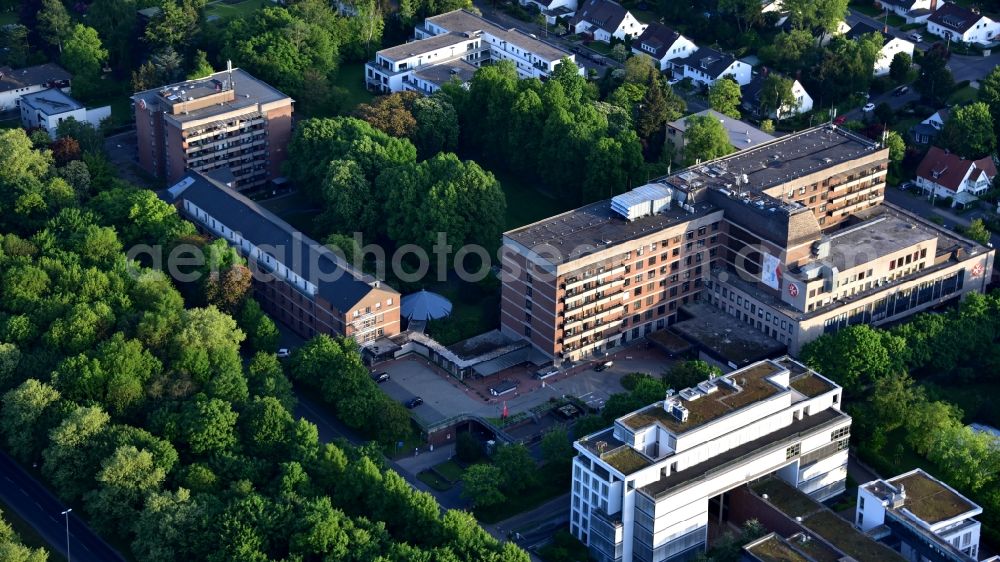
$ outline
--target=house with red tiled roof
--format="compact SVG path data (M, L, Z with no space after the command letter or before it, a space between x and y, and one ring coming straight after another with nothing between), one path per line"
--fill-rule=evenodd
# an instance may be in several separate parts
M989 189L997 172L995 163L990 156L975 160L967 160L938 147L931 147L917 169L916 185L926 194L941 198L950 198L953 206L964 206L974 201Z

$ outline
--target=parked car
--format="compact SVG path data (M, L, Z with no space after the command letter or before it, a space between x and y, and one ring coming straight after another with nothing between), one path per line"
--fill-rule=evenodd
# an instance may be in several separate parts
M280 358L289 358L291 354L290 350L287 348L280 348L277 352L277 357Z
M604 362L599 364L593 369L598 372L602 372L612 367L613 365L613 361L606 361Z
M867 113L872 111L876 108L874 103L868 103L863 106L862 111Z
M845 115L840 115L833 120L833 124L836 125L842 125L846 122L846 118L847 119Z
M923 38L921 34L917 32L913 32L910 34L910 38L916 42L919 43L923 41Z
M905 86L900 86L893 91L893 95L897 97L905 95L909 90L909 87L904 85Z
M418 396L412 398L404 404L407 408L412 409L417 407L423 404L424 402L422 398Z
M390 375L386 372L376 372L371 375L374 382L379 383L386 382L390 380Z

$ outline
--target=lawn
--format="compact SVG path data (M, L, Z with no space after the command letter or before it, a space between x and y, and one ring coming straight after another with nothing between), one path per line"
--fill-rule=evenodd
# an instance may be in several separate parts
M955 91L949 96L947 103L949 105L964 105L975 101L978 95L978 90L970 86L966 86Z
M605 56L612 57L612 47L607 43L600 41L592 41L586 45L586 47Z
M883 13L883 11L875 7L872 2L863 1L861 2L851 2L849 7L863 14L873 17L880 17Z
M228 3L221 0L218 0L207 5L205 9L205 14L206 18L210 18L214 16L220 20L225 21L246 15L258 10L263 7L272 4L267 0L247 0L237 3Z
M45 548L49 555L48 560L51 562L59 562L67 560L60 554L52 550L45 540L39 535L35 531L31 526L4 503L0 501L0 511L2 511L2 519L8 523L19 538L21 543L31 548Z
M454 483L460 481L464 471L463 467L453 460L450 460L437 465L432 469L447 481Z
M359 104L370 102L375 96L367 90L364 80L364 63L359 62L340 65L333 85L344 90L342 99L340 100L341 114L351 114Z
M505 229L511 229L526 225L563 212L571 208L566 203L538 190L527 182L508 173L491 170L499 181L506 195L507 206Z
M887 25L891 27L900 27L906 24L906 19L896 14L889 14L886 21Z
M453 485L447 482L430 470L426 470L417 474L417 478L435 490L443 492L449 490Z
M493 524L534 508L569 491L569 475L555 472L542 470L538 472L540 483L534 487L512 496L508 496L505 501L499 504L485 508L474 509L475 517L482 523Z

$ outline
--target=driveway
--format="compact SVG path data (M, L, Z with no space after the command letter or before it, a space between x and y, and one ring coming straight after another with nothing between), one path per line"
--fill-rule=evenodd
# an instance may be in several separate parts
M996 52L987 57L960 55L955 54L950 57L947 66L952 72L955 82L959 82L967 80L972 81L981 80L992 71L995 67L1000 66L1000 54Z

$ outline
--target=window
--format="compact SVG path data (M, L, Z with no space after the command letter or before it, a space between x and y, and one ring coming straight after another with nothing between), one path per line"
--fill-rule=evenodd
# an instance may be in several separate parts
M831 441L835 441L849 435L850 426L846 426L836 430L831 433Z
M801 451L801 444L796 444L791 446L786 449L786 460L791 459L794 457L799 455Z

